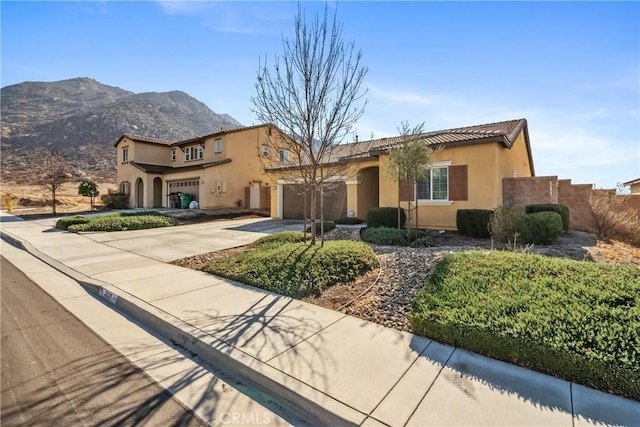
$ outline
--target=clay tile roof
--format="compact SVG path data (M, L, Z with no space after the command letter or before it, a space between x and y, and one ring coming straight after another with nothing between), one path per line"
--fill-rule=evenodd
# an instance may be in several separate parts
M636 179L631 180L623 183L624 186L627 186L635 184L640 183L640 178L636 178Z
M169 145L173 144L173 141L165 140L151 137L129 134L126 133L121 135L121 136L116 142L113 146L116 146L125 138L129 139L135 142L144 142L154 144L165 145Z

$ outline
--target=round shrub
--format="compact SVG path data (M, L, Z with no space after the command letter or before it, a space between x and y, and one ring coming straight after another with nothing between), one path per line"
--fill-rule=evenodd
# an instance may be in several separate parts
M367 242L380 245L390 245L405 246L409 244L410 240L407 234L407 230L387 227L367 227L361 234L361 239Z
M524 215L521 225L520 234L522 240L526 243L531 243L545 245L551 244L559 237L563 234L563 226L561 217L558 213L546 211Z
M433 243L430 237L426 236L422 236L424 237L419 237L412 242L409 246L413 248L421 248L432 247Z
M336 224L347 225L354 225L361 224L365 222L364 220L356 217L343 217L336 220Z
M569 210L567 206L560 204L534 204L532 205L527 205L525 208L525 212L528 214L542 212L557 212L561 217L564 231L569 231Z
M76 216L61 218L56 221L55 228L63 230L68 230L69 226L80 224L84 224L89 223L90 219L85 217L76 215Z
M367 227L398 227L398 211L400 211L400 227L403 227L406 222L406 213L404 209L395 207L380 207L369 209L367 215Z
M459 209L456 214L456 227L459 234L466 236L480 238L490 238L489 227L492 212L494 211L483 209Z

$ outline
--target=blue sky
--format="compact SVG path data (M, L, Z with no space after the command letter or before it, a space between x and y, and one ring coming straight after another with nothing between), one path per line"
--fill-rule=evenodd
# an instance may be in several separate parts
M594 183L599 187L614 187L616 183L640 177L640 2L369 2L346 1L337 4L338 19L344 24L344 38L363 51L363 62L369 69L364 85L368 88L366 112L356 127L360 138L394 136L401 122L424 123L427 131L527 117L536 173L572 179L574 183ZM297 2L14 2L1 1L1 83L2 87L24 81L51 81L87 76L104 83L136 92L181 90L207 104L215 112L229 114L247 126L256 123L250 106L259 58L267 55L271 59L282 52L282 36L291 33ZM308 12L324 8L324 3L303 2Z

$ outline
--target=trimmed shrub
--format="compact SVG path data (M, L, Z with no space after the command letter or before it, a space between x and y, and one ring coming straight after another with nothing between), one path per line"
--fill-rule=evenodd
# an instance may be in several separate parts
M365 221L359 218L355 217L344 217L337 220L336 219L336 224L347 225L352 225L361 224L365 222Z
M162 215L156 212L140 212L136 213L127 213L102 215L90 218L89 222L71 225L66 229L70 232L101 231L113 232L111 231L134 230L173 226L178 224L177 219Z
M377 259L371 248L362 242L346 241L326 241L323 246L300 243L290 243L250 246L249 249L212 262L202 270L288 296L300 298L312 295L319 295L324 289L339 283L347 283L353 281L361 274L374 268L378 265ZM271 239L272 243L278 239Z
M569 230L569 210L567 206L560 204L534 204L525 206L525 212L528 214L542 212L556 212L561 216L562 224L563 229L565 232Z
M90 219L83 216L76 215L76 216L67 217L57 220L54 227L63 230L68 230L68 227L73 225L80 224L84 224L89 223Z
M330 231L334 229L337 225L332 221L323 221L323 228L325 233ZM316 235L320 235L321 229L321 222L317 220L316 225ZM311 232L311 226L310 226L308 227L307 228L307 232Z
M544 245L548 245L552 243L563 234L562 221L561 217L557 212L544 211L525 215L522 220L520 228L520 235L522 240L526 243L531 243Z
M458 209L456 216L456 227L459 233L466 236L480 238L490 238L489 227L492 211L483 209Z
M105 194L101 196L101 200L104 207L111 209L124 209L128 208L129 204L129 197L128 195L116 193L117 194Z
M383 227L398 228L398 210L400 210L400 228L404 227L406 220L406 214L405 209L393 207L380 207L368 209L367 217L367 227Z
M363 229L360 235L362 240L373 244L384 245L407 246L417 238L424 238L425 236L424 232L420 231L417 232L413 229L409 230L405 229L400 229L388 227L368 227ZM426 241L422 241L418 244L426 243Z
M436 266L433 273L415 299L409 316L414 332L437 341L557 376L608 392L614 392L636 400L640 399L640 270L635 266L595 263L527 254L496 251L450 253Z
M272 234L262 237L249 245L251 247L256 247L266 245L279 245L287 243L298 243L304 241L304 233L301 231L286 231Z
M421 248L432 247L433 243L431 238L427 236L422 236L424 237L419 237L412 242L409 246L413 248Z
M410 243L406 229L400 229L388 227L368 227L361 233L361 239L367 242L380 245L388 245L405 246Z
M515 240L515 236L519 234L519 230L523 219L526 214L524 207L517 205L513 205L509 206L499 206L490 217L489 228L491 237L497 241L505 243L512 242Z

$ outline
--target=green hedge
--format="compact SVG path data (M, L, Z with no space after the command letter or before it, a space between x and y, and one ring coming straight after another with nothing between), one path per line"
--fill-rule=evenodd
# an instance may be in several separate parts
M367 227L383 227L398 228L398 210L400 210L400 228L404 227L406 220L406 213L404 209L392 207L381 207L377 208L372 208L368 210L367 217Z
M172 226L177 225L178 221L171 217L160 214L156 212L135 212L131 213L121 213L101 215L89 218L87 222L67 226L67 230L71 232L102 231L112 232L110 231L132 230L145 229Z
M490 236L489 227L492 211L483 209L458 209L456 216L456 227L459 234L471 237L482 238L489 238Z
M352 225L361 224L365 222L364 220L356 217L343 217L336 220L336 224L347 225Z
M568 231L570 223L569 222L570 215L568 207L564 205L560 204L534 204L525 206L525 212L528 214L542 212L554 212L558 213L561 217L562 221L562 226L564 231Z
M598 389L623 395L636 400L640 399L640 270L635 266L594 263L511 252L475 252L449 254L439 263L423 289L416 295L409 318L416 333L438 341L554 375Z
M528 214L523 217L521 222L519 231L521 240L527 243L546 245L552 244L559 237L563 234L563 226L561 217L557 212L544 211L535 213Z
M381 245L410 246L415 242L417 243L412 247L424 247L431 246L430 239L426 238L424 232L420 231L416 232L415 228L410 230L385 227L368 227L361 231L360 236L362 240L371 243Z
M77 215L75 216L67 217L57 220L54 227L63 230L67 230L69 226L88 223L90 220L89 218L82 216Z
M317 221L316 224L316 235L319 235L321 231L321 222L323 225L323 229L325 233L330 231L334 229L337 225L332 221L322 221L324 222ZM308 227L307 228L307 232L311 232L311 226L310 226Z
M277 243L277 236L266 241L255 242L246 251L234 254L222 259L214 261L205 267L204 271L285 295L298 298L313 295L318 295L325 289L336 284L351 282L363 273L372 269L378 265L376 256L371 248L362 242L346 241L327 241L322 246L318 244L312 246L305 243Z

